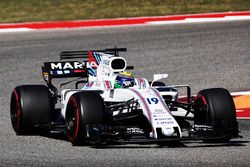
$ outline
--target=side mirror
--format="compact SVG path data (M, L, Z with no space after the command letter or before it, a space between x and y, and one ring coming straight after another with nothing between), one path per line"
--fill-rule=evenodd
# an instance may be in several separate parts
M160 81L159 80L168 78L168 74L154 74L152 84L151 82L151 87L152 87L154 82L156 81Z

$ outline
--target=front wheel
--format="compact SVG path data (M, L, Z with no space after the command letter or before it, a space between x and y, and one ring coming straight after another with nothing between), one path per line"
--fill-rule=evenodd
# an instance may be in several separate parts
M102 125L106 123L106 112L105 112L103 99L101 97L98 93L90 91L82 91L84 92L79 92L72 95L69 100L67 105L66 112L66 130L69 141L74 145L85 145L86 143L86 139L90 136L89 127L102 124Z
M229 92L225 89L221 88L215 88L211 89L206 89L199 92L195 101L194 108L194 124L202 127L203 126L207 126L212 128L212 134L211 132L212 137L215 137L215 139L203 140L206 142L227 142L234 137L238 137L238 124L236 120L236 111L234 103L232 97Z

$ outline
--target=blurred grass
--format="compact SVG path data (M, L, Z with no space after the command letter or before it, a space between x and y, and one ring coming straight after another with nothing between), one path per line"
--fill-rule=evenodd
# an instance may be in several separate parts
M227 11L241 11L250 10L250 0L0 0L0 23L21 22L46 21L75 20L110 18L130 17L141 16L151 16L170 15L175 14L216 12Z

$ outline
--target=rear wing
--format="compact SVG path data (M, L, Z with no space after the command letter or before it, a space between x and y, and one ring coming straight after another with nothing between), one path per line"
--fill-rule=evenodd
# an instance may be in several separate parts
M110 48L102 50L97 50L81 51L62 51L60 55L60 58L61 60L66 59L74 59L78 58L87 59L88 57L88 55L89 51L96 52L100 52L116 56L119 56L119 52L126 52L127 50L127 48L118 48L114 47L116 48Z
M99 52L108 54L116 56L119 56L119 52L126 52L128 48L118 48L114 47L116 48L110 48L102 50L79 51L62 51L60 54L60 60L79 59L81 59L81 63L80 61L65 61L49 62L45 62L43 67L42 65L42 72L44 80L49 84L51 84L52 79L55 78L70 78L75 77L84 78L88 78L89 74L88 72L88 68L89 56L90 52ZM128 65L127 70L132 70L134 66L129 66Z

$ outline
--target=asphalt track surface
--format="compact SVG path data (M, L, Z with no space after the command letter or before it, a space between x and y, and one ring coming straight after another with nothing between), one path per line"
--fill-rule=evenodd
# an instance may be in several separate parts
M62 138L53 138L38 136L16 136L11 126L9 115L9 102L11 91L15 86L23 84L43 84L40 67L44 61L58 60L60 50L97 49L116 46L127 47L128 51L124 56L130 65L135 65L135 75L151 79L154 73L169 73L169 78L165 81L169 84L190 84L195 95L202 88L223 87L233 91L250 90L250 21L233 21L235 22L190 24L146 26L65 30L52 30L21 33L8 33L0 34L0 99L0 166L228 166L250 166L250 132L250 120L239 120L242 139L234 139L230 144L205 144L201 142L187 142L184 147L174 148L161 148L156 145L133 145L111 146L105 148L83 147L74 147Z

